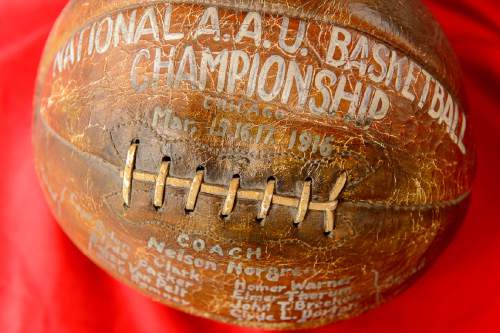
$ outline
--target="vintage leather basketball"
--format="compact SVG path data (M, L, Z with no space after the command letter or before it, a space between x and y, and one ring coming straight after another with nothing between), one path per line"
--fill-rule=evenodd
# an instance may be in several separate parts
M55 24L41 62L37 84L33 134L37 171L52 211L66 233L84 253L113 276L161 302L186 312L234 324L265 328L311 328L354 316L390 299L410 284L448 243L463 218L469 199L474 166L474 151L462 95L458 62L437 23L419 2L390 0L314 1L259 0L121 1L71 1Z

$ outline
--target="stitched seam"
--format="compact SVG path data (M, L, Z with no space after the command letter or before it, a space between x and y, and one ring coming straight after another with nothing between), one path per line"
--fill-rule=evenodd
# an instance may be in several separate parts
M412 210L422 210L447 207L452 206L462 201L471 194L469 190L455 198L443 201L436 201L425 204L401 205L388 204L388 203L381 201L359 200L342 200L341 205L347 205L360 206L368 208L387 208L398 207L403 210L407 209ZM115 165L101 157L79 149L74 145L55 131L54 129L47 124L44 117L39 117L42 124L50 134L57 138L61 143L69 148L73 151L88 158L96 160L116 171L119 175L121 171L119 166Z
M249 156L256 158L274 158L283 156L292 158L305 163L303 167L310 165L315 165L332 166L336 160L334 157L322 157L315 160L311 160L292 152L280 151L267 153L263 152L246 151L242 149L221 149L218 156L228 156L228 157L240 155L244 157ZM192 141L186 137L174 138L169 138L167 135L158 133L158 130L153 127L150 123L142 119L131 119L131 120L117 124L110 128L111 138L112 136L112 132L124 126L129 126L133 124L137 125L141 125L150 130L153 135L163 144L174 143L183 143L188 144ZM364 175L346 185L346 188L351 188L358 184L376 172L378 169L371 166L366 157L352 150L341 150L341 147L336 146L338 152L342 157L349 156L353 158L358 163L362 163L362 167L358 169ZM214 148L208 144L198 143L192 146L193 149L199 152L210 151ZM124 159L122 155L118 153L118 157Z
M347 178L346 172L342 172L336 180L330 192L329 201L323 202L311 201L311 179L307 179L302 183L303 189L299 198L280 195L274 193L274 179L268 179L268 185L272 185L272 192L261 190L247 190L239 188L240 176L235 174L228 186L204 183L204 166L198 166L195 176L191 179L172 177L167 176L171 161L169 156L163 158L158 174L154 174L135 170L136 157L139 146L139 140L134 138L129 147L124 167L120 174L122 180L122 198L126 208L131 206L132 180L136 180L155 183L155 188L153 201L156 209L160 208L165 203L165 187L183 188L188 190L185 206L186 213L194 211L200 192L226 198L220 215L225 218L232 212L237 198L261 201L261 214L257 216L256 220L262 222L269 212L268 205L272 204L295 208L298 209L293 224L298 225L303 222L308 210L324 211L324 233L329 236L335 228L335 211L338 205L338 198L345 186Z

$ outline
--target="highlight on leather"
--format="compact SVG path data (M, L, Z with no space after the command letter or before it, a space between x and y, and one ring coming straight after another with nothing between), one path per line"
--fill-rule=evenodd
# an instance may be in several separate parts
M133 141L127 153L127 158L125 163L125 167L123 173L123 180L122 193L125 206L130 206L131 192L131 184L133 176L133 170L135 166L135 162L137 149L138 145L138 141Z
M272 200L274 194L275 186L276 181L274 177L269 177L265 187L262 200L260 209L256 219L257 219L258 222L263 223L268 213L271 206Z

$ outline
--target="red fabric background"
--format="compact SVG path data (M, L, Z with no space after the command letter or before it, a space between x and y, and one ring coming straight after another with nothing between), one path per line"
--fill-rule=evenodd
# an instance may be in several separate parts
M257 332L190 316L156 303L114 280L80 253L58 227L45 203L34 172L30 134L33 87L40 54L50 28L66 1L62 0L0 0L0 332L199 332ZM500 154L500 5L497 0L427 0L427 4L440 22L459 56L465 75L465 81L478 150L478 165L471 206L466 221L452 244L424 276L413 286L393 301L358 318L313 331L320 332L499 332L500 310L500 221L499 214L500 184L499 180Z

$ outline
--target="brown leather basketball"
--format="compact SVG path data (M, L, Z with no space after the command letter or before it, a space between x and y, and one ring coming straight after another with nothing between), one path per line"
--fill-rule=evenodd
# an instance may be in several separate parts
M318 326L357 315L388 300L400 292L429 265L454 234L466 210L474 167L474 152L462 96L458 63L439 26L420 2L391 0L313 1L284 0L124 1L71 1L56 23L47 43L38 76L33 134L37 171L53 213L68 236L89 257L115 277L163 303L192 314L241 325L268 328L302 328Z

